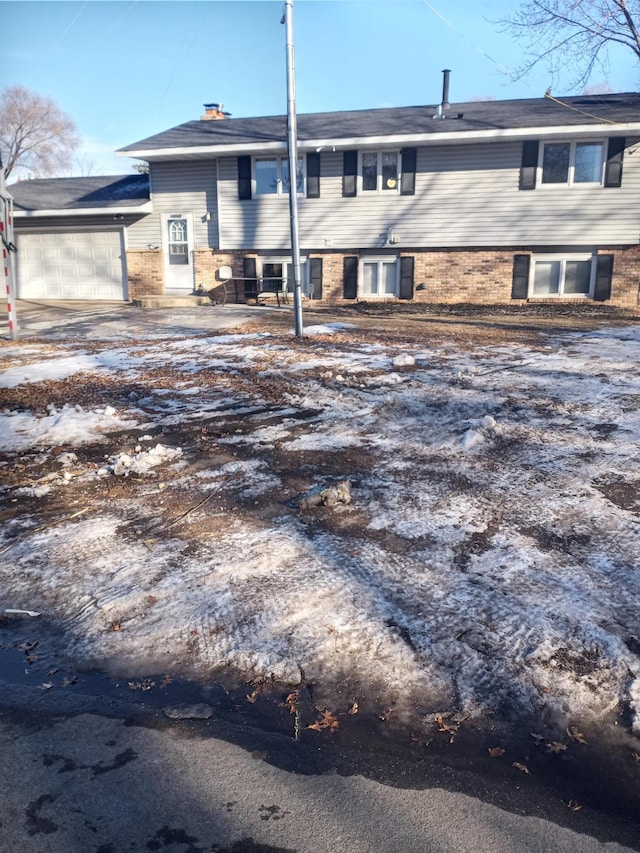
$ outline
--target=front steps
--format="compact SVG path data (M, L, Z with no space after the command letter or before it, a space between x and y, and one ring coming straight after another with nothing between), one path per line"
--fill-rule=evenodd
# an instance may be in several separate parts
M212 303L208 296L192 295L154 295L152 296L142 296L132 300L133 306L137 307L150 309L182 307L191 307L205 305L211 305Z

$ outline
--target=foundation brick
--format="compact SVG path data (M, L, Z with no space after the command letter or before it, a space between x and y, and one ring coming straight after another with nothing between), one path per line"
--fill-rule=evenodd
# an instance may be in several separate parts
M143 296L162 295L164 291L163 263L161 249L151 250L127 250L126 257L128 284L128 295L129 301Z

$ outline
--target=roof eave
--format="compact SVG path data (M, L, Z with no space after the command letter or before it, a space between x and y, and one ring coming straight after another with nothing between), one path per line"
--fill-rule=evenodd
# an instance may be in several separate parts
M23 210L14 208L14 218L52 217L67 216L110 215L119 215L143 213L149 213L153 210L152 202L148 201L141 205L120 207L78 208L45 209L31 210Z
M451 144L463 144L471 142L485 142L518 140L610 136L614 132L619 135L640 134L640 122L619 123L496 129L473 131L445 131L432 133L402 134L307 139L298 141L298 151L311 151L323 148L345 149L366 147ZM257 151L286 151L286 141L263 143L257 141L249 143L140 149L128 151L117 151L116 155L122 157L133 157L149 160L175 157L237 154ZM444 120L453 123L456 119Z

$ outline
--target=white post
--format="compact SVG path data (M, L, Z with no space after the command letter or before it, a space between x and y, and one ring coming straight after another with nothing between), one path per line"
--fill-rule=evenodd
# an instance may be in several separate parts
M16 296L15 277L12 255L15 251L13 225L13 199L6 189L2 164L0 160L0 237L2 248L3 269L2 273L5 279L9 329L11 340L18 340L18 325L16 307Z
M294 303L295 335L300 337L303 333L301 280L297 196L297 174L298 170L297 145L297 130L295 96L294 48L293 41L293 0L285 0L285 9L284 22L286 26L287 113L289 177L289 196L292 257L294 277Z

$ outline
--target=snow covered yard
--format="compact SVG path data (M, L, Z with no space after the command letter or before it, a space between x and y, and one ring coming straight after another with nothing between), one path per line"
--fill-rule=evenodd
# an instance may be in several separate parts
M36 610L63 625L69 656L126 675L187 672L204 680L224 671L290 686L315 681L325 692L428 719L441 714L477 719L490 712L511 720L532 712L547 724L631 718L640 731L640 377L640 327L547 334L536 342L498 342L461 349L452 342L403 341L335 323L308 329L303 341L278 333L105 343L8 344L0 348L0 444L2 448L0 607ZM352 484L352 503L325 507L308 498L346 479Z

